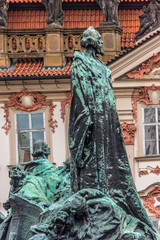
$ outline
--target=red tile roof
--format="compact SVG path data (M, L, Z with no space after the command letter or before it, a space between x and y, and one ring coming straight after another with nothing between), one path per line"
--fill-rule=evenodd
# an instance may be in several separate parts
M139 29L140 22L139 20L139 16L142 12L142 10L134 9L122 9L124 10L119 10L119 19L120 25L123 30L122 35L122 40L121 44L122 48L124 48L133 47L135 44L135 39L134 41L135 34Z
M16 60L16 62L13 61L13 62L10 67L11 68L1 69L0 70L0 78L9 77L13 78L14 77L23 77L42 76L55 76L66 75L70 75L71 69L71 61L67 66L63 67L44 67L43 64L43 60L41 59L30 58L26 58L24 59L20 59Z
M46 22L47 14L45 10L18 10L14 11L8 11L8 15L7 28L10 29L43 28L47 27L46 26ZM90 26L99 27L101 23L105 21L104 15L102 11L103 10L90 10L92 9L88 10L80 9L82 10L64 10L64 15L65 17L63 22L63 26L66 28L86 28ZM139 16L142 10L132 9L133 10L127 9L119 10L119 11L119 18L120 26L121 26L123 30L122 37L122 48L131 47L133 47L135 43L134 40L135 32L138 31L139 27Z
M107 64L108 65L112 64L113 62L119 59L130 52L137 48L149 40L155 37L160 34L160 30L158 30L153 32L152 32L141 40L139 40L137 44L136 42L133 47L129 47L128 49L124 50L119 54L117 55L113 58L108 61Z
M45 10L16 10L12 11L8 11L7 14L7 28L10 29L26 29L40 28L44 28L47 26L46 23L47 14Z

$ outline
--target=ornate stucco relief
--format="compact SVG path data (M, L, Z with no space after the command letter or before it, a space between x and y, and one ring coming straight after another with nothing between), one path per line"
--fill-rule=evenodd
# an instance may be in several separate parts
M56 107L51 100L46 100L46 97L37 92L29 92L26 90L22 90L21 92L17 93L13 93L10 98L10 102L8 102L4 103L4 107L2 107L4 110L4 117L6 120L4 126L1 127L5 130L6 135L7 135L11 127L11 122L9 119L9 108L13 107L17 110L25 111L27 112L34 111L38 109L40 109L44 106L49 106L49 119L48 121L53 133L55 132L55 128L58 127L57 122L57 121L53 119L54 113L54 108Z
M152 173L152 174L156 174L157 176L160 175L160 168L157 164L156 168L151 167L149 166L145 169L139 171L139 177L143 176L144 175L148 175Z
M134 124L128 124L125 122L124 121L121 125L123 136L125 145L134 145L134 139L136 128Z
M151 78L151 76L155 78L156 78L157 72L158 71L160 72L159 67L160 69L160 53L156 54L152 54L154 55L145 63L142 63L140 67L137 69L130 72L126 74L127 77L132 79L136 79ZM155 70L156 68L157 70ZM152 71L153 70L155 71ZM160 78L160 75L159 76Z
M141 102L147 105L159 104L160 102L160 86L155 86L157 85L152 84L152 86L148 87L141 87L138 91L139 95L133 98L133 112L135 120L137 121L137 102Z
M66 93L66 99L63 101L61 101L61 117L63 120L64 123L65 110L65 107L68 103L70 106L71 102L71 92L67 92L69 93Z
M160 218L160 187L159 185L155 185L147 195L144 201L144 207L148 209L149 212L154 213L155 213L157 218Z

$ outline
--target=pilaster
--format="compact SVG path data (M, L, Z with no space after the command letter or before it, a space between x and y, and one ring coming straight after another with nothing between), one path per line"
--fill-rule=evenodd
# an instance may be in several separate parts
M52 29L50 28L46 30L46 52L44 58L44 66L64 66L65 64L65 60L63 46L63 30L61 29L54 28Z
M103 45L104 56L102 57L102 61L106 63L109 60L121 52L121 37L122 29L120 27L112 25L108 25L104 23L102 24L101 25L100 30L103 42L104 42Z
M6 68L10 66L10 60L7 53L7 37L5 29L0 29L0 66L1 68L5 67L3 68L7 67Z

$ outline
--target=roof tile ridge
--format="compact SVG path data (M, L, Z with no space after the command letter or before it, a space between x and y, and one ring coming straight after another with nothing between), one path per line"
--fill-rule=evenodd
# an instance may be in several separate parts
M26 60L26 67L25 67L23 72L22 73L23 76L28 76L32 75L30 74L33 70L33 65L31 60L29 59L28 63Z
M27 75L26 73L28 68L29 62L28 64L28 59L23 59L24 62L22 68L21 67L19 74L18 72L18 76L22 76L20 75L24 76L28 76Z
M37 69L35 73L36 76L38 76L41 71L41 70L43 66L43 61L41 60L40 59L37 65Z
M18 59L14 67L11 72L13 77L14 75L16 78L17 74L17 73L22 63L20 59Z

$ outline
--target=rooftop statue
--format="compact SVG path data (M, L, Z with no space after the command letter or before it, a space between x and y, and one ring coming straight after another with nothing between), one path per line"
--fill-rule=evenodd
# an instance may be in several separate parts
M119 26L118 15L118 8L120 1L121 0L96 0L96 1L102 10L103 10L106 21L104 24L107 25L112 25Z
M138 40L150 32L154 30L159 27L160 27L160 4L155 0L151 0L148 6L147 7L145 6L142 8L143 12L139 17L140 23L139 31L135 33L135 39Z
M56 168L47 158L50 153L50 149L45 142L40 141L35 144L33 156L38 159L27 163L24 169L20 166L13 166L10 171L11 185L9 200L4 205L8 211L8 215L5 219L1 213L0 220L0 240L92 240L160 240L159 235L142 206L134 185L126 153L120 126L113 93L111 78L111 72L108 68L97 56L97 54L103 54L101 36L92 26L83 32L83 37L81 43L85 50L83 53L75 52L72 68L72 99L70 115L69 142L71 153L71 158L67 159L64 167Z
M6 28L7 22L7 11L9 7L9 5L7 1L8 0L0 0L0 28Z
M58 28L62 28L63 21L64 15L62 9L62 0L42 0L42 2L46 9L48 17L47 20L47 26L49 27Z

